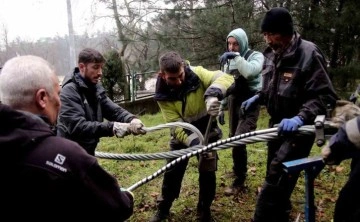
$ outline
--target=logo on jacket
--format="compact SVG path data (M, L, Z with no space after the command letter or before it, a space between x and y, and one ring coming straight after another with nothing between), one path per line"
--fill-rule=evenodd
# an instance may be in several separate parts
M66 159L66 157L60 154L57 154L54 160L54 162L52 162L48 160L46 161L46 165L47 165L63 172L67 172L67 169L60 165L63 165Z
M54 160L55 162L61 165L65 162L66 157L60 154L57 154L57 155Z

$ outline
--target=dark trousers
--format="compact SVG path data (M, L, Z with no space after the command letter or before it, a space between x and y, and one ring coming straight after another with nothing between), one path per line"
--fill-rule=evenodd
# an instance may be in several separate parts
M165 172L164 175L162 187L162 196L158 200L158 210L168 211L171 207L173 201L178 198L181 190L181 185L189 159L187 159L178 163L173 167ZM215 197L216 187L216 167L208 167L214 169L209 171L199 170L199 195L198 210L209 211L212 203ZM176 144L170 141L170 146L171 150L176 150L188 148L182 144ZM217 141L220 138L214 137L209 139L209 143ZM203 164L206 164L206 160L203 160ZM215 160L217 163L217 156L215 156ZM167 161L169 164L173 159ZM213 164L212 160L209 164Z
M344 186L341 190L337 201L335 207L334 218L334 222L359 222L360 220L360 162L358 156L355 161L353 160L351 165L352 169L348 180Z
M265 181L262 187L262 190L258 197L254 217L254 222L288 222L291 209L290 197L298 179L300 172L296 173L285 173L282 163L289 161L307 157L310 152L314 142L314 135L300 135L298 136L290 136L274 140L268 142L268 150L267 169Z
M233 95L229 95L228 99L229 121L229 137L231 137L249 132L256 130L258 117L259 116L260 106L256 106L249 110L243 113L240 108L244 98L240 98ZM242 185L246 179L247 169L247 154L246 145L240 145L232 148L232 152L233 164L233 171L236 176L236 178L233 185Z

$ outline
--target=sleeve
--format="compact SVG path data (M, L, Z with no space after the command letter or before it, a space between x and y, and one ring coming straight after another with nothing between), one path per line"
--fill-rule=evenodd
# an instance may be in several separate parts
M245 58L240 56L235 57L234 60L237 68L240 74L246 79L253 79L258 77L262 70L264 61L264 57L262 53L254 51L247 61Z
M358 117L350 120L340 127L337 133L334 134L330 139L328 145L331 151L330 156L327 158L334 161L334 163L339 164L342 160L346 159L351 158L356 155L359 155L360 149L360 117Z
M303 117L306 123L307 124L312 123L318 114L326 114L327 108L334 108L338 98L336 94L331 81L329 77L326 69L324 57L319 52L315 51L312 54L312 58L308 67L308 70L305 70L306 74L305 86L304 86L306 90L305 101L299 111L298 115Z
M120 106L110 100L110 98L105 95L105 91L101 96L101 100L100 101L103 114L104 118L110 121L114 121L128 123L134 118L136 117L136 116Z
M213 96L216 97L220 100L221 100L225 97L227 89L231 86L234 81L234 79L232 76L225 73L219 70L214 71L210 71L200 66L194 68L194 72L198 75L200 79L203 83L206 90L204 95L205 97L209 96Z
M108 173L96 162L88 169L86 173L82 179L85 188L88 193L88 200L92 202L91 205L94 205L101 213L106 215L106 218L112 218L116 221L124 221L132 215L133 211L134 201L132 196L129 192L125 191L121 191L120 187L116 179Z
M113 134L112 129L113 123L109 122L88 121L86 118L86 114L84 108L84 104L81 97L79 93L73 85L67 84L62 90L60 95L61 103L61 109L59 115L59 122L64 125L68 132L72 137L81 137L85 138L92 137L97 137L112 136Z

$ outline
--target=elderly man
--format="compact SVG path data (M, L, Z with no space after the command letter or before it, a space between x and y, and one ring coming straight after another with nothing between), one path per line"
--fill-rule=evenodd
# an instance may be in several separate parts
M9 60L5 64L0 75L0 123L0 145L3 157L1 162L2 180L0 184L0 193L2 205L2 217L15 221L24 219L32 221L68 221L70 217L75 220L86 221L100 220L107 221L123 221L129 218L133 212L133 195L127 191L121 191L116 179L105 171L98 163L96 158L86 153L84 149L76 143L56 136L54 129L61 103L59 98L60 88L58 79L52 66L42 58L34 56L20 56Z
M291 208L290 196L296 184L299 174L297 173L285 174L282 167L282 162L308 157L314 142L314 135L294 135L303 124L312 124L317 116L326 114L327 106L334 107L337 100L337 96L327 73L325 57L317 46L313 43L302 39L298 33L294 31L292 16L286 8L276 7L266 12L261 25L261 31L268 46L264 52L265 59L262 73L263 79L263 86L260 92L243 103L242 107L247 110L255 104L264 104L270 116L269 127L273 127L278 124L279 138L268 142L267 172L264 184L257 200L254 218L254 222L288 222Z

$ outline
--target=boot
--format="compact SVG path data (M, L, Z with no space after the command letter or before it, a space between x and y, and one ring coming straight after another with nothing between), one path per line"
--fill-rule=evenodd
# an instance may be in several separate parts
M198 210L199 216L199 222L212 222L214 221L212 217L210 209L200 209Z
M232 185L226 188L224 192L226 196L235 195L239 194L240 193L245 193L247 190L247 186L244 185L244 180L239 180L237 177L232 184Z
M169 216L169 211L165 212L159 209L160 210L157 210L156 214L151 218L149 222L160 222L167 219Z
M161 200L158 200L158 209L154 216L153 216L149 222L160 222L167 219L169 217L171 205L172 205L172 202L170 202L166 201L161 198Z

